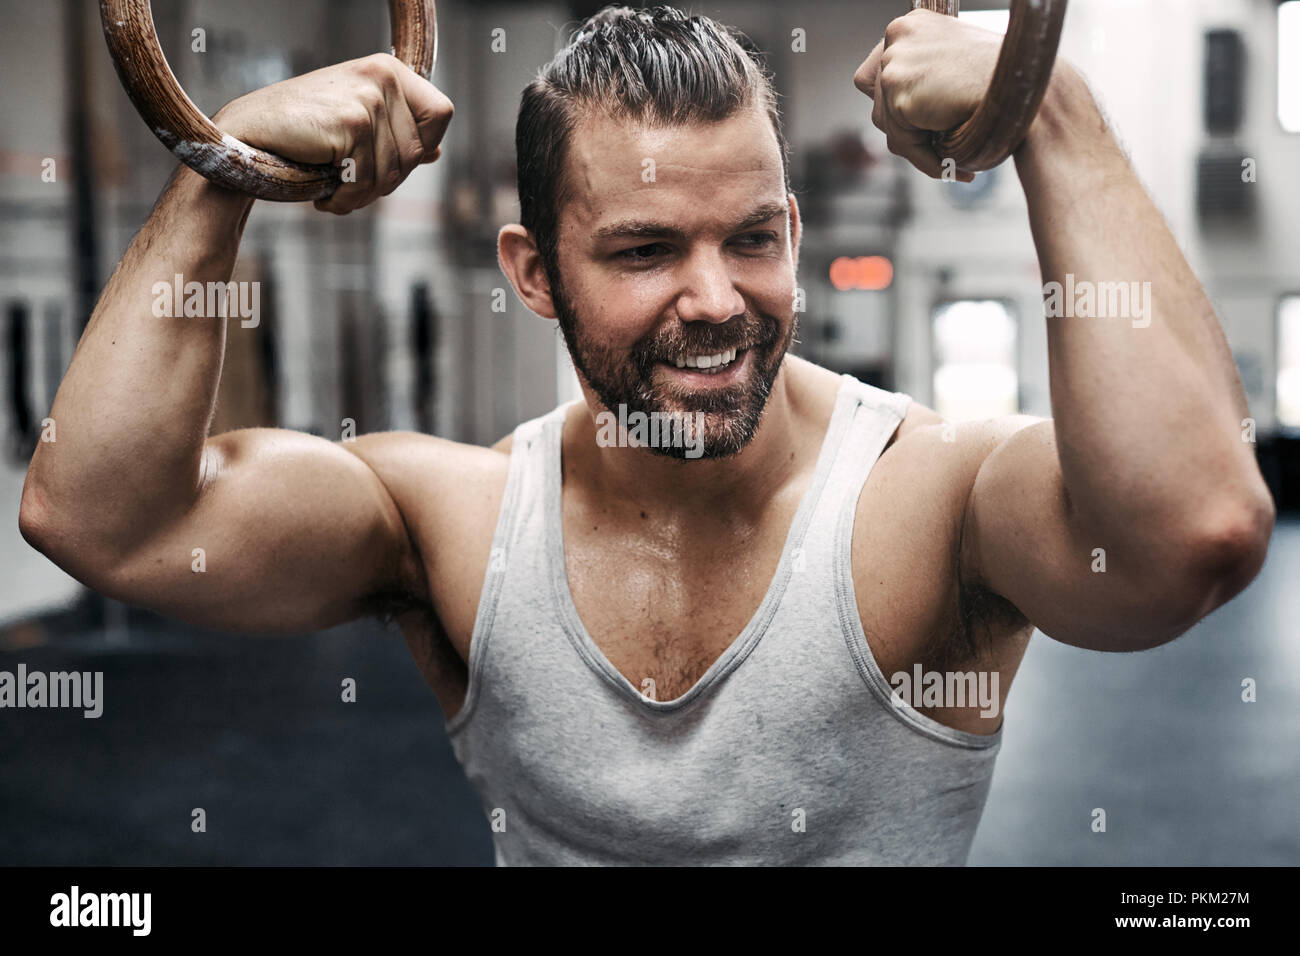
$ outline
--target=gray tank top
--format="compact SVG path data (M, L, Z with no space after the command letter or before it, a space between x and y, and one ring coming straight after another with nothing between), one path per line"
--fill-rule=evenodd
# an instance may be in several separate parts
M948 728L894 697L864 638L851 578L850 549L856 502L869 471L905 414L910 398L870 387L845 374L812 479L794 518L774 578L750 623L690 690L672 701L645 698L602 654L578 618L568 585L562 541L560 441L566 405L516 428L507 483L471 642L467 696L463 708L446 724L453 748L490 817L497 865L650 864L965 864L986 798L1002 733L979 735Z

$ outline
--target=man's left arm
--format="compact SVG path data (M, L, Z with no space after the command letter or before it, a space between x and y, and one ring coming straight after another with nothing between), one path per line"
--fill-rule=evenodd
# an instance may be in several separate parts
M1053 420L1018 431L998 444L979 471L967 505L963 552L973 577L1011 601L1048 636L1078 646L1107 650L1140 649L1169 641L1247 586L1263 563L1274 520L1274 506L1255 459L1253 443L1243 439L1247 405L1233 358L1212 306L1159 213L1108 129L1082 78L1063 64L1027 140L1015 154L1048 300L1074 292L1076 308L1049 308L1047 332ZM1118 282L1131 292L1124 315L1105 317L1111 302L1124 303Z
M1067 644L1102 650L1137 650L1169 641L1247 586L1264 561L1276 511L1241 421L1249 414L1235 364L1213 308L1160 214L1134 174L1079 74L1060 61L1038 116L1015 156L1049 304L1059 282L1063 317L1047 317L1052 421L969 426L991 451L978 470L963 516L962 577L1008 599L1044 633ZM924 115L952 110L933 75L968 39L950 19L914 14L890 25L897 33L859 71L858 86L873 93L887 133L914 162ZM1124 317L1098 317L1097 291L1109 298L1116 283L1137 284ZM956 63L965 74L991 68L986 46L982 64ZM1063 298L1072 291L1076 308L1066 311Z

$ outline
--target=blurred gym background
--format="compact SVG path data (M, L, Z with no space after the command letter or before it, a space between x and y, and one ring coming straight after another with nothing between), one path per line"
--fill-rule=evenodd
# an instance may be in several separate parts
M0 864L491 864L488 826L443 737L441 714L397 635L369 621L304 637L271 639L204 633L92 595L22 542L16 521L26 462L98 292L149 210L175 163L131 108L107 55L95 2L0 2L0 437L0 669L103 670L105 716L91 721L72 711L0 711ZM971 859L972 864L1243 864L1300 862L1300 601L1293 583L1300 569L1300 331L1300 3L1268 0L1071 0L1061 52L1083 70L1219 311L1249 396L1261 464L1282 511L1267 567L1249 590L1174 644L1139 655L1088 654L1036 637L1010 696L1002 754ZM231 321L217 429L274 424L338 438L346 418L360 431L410 428L484 444L578 393L555 326L528 313L509 291L505 313L492 311L493 290L509 287L494 261L497 228L516 219L513 132L520 89L597 3L438 2L439 56L434 79L458 108L439 164L419 169L392 197L342 219L302 206L258 204L245 234L237 277L262 281L262 323L252 330ZM689 6L745 30L768 55L781 94L805 228L799 285L807 292L799 354L928 403L952 419L1050 411L1040 282L1020 190L1010 163L965 185L932 182L889 154L851 75L907 0L730 1ZM171 65L190 97L209 115L238 94L299 73L389 47L385 4L358 0L155 2L154 17ZM1005 30L1006 1L962 4L981 25ZM342 677L358 680L357 703L339 702ZM1108 832L1091 832L1092 808L1107 809ZM1258 703L1241 702L1242 679L1258 681ZM191 832L191 810L207 810L207 833Z

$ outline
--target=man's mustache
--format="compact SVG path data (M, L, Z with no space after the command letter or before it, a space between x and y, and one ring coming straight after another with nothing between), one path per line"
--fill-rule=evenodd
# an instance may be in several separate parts
M636 350L646 368L657 362L673 362L679 357L690 355L711 355L734 349L739 351L774 342L779 333L779 324L774 317L757 314L745 321L698 330L692 329L660 337Z

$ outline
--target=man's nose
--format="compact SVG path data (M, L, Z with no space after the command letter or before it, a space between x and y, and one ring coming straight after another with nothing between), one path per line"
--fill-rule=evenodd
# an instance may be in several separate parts
M717 250L696 253L690 257L684 277L685 287L678 296L677 311L682 322L702 321L720 324L746 311L745 301L736 288L724 258Z

